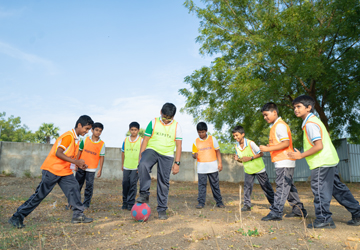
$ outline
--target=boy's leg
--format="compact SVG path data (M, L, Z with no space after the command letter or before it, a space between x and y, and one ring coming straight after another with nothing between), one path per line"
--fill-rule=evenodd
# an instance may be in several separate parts
M270 182L268 176L266 172L262 172L264 173L260 173L256 174L256 177L269 203L271 204L270 209L271 210L274 203L274 192Z
M282 218L283 214L283 210L284 206L289 194L292 182L292 175L295 169L291 168L276 168L276 190L274 198L274 203L273 208L270 212L270 214L274 215L274 216Z
M293 178L292 180L290 191L287 199L289 203L292 207L292 214L296 215L294 216L298 216L303 217L301 216L307 217L307 212L303 204L300 200L300 198L296 188L293 182ZM293 215L290 215L287 217L291 216ZM291 176L293 177L293 175Z
M217 172L213 172L215 173L211 173L207 174L209 178L210 186L212 190L213 196L216 202L217 207L225 207L222 201L222 198L219 185L219 173Z
M244 206L251 208L252 204L251 203L251 196L253 188L254 183L255 175L245 173L244 182Z
M172 157L167 156L159 155L158 161L157 174L157 200L158 204L157 209L158 212L164 212L168 209L167 205L169 189L169 183L171 171L174 162L174 158Z
M94 181L95 176L95 172L90 172L86 171L85 176L86 182L86 186L84 196L84 201L83 203L84 207L90 207L91 200L93 195Z
M196 207L201 208L205 205L206 200L206 196L207 180L207 174L202 174L198 173L198 206Z
M135 203L135 201L137 190L138 175L137 170L130 170L129 179L129 186L127 198L128 210L130 207L130 210Z
M152 168L158 160L160 155L155 151L151 149L146 149L142 154L138 169L140 184L140 191L139 189L140 196L137 200L137 202L148 202L148 198L150 194L151 177L150 174Z
M79 168L78 169L76 172L75 177L79 184L79 189L81 193L81 191L83 186L86 178L86 171Z
M133 171L131 170L124 169L123 172L123 179L122 183L123 191L123 203L122 207L123 209L127 209L128 204L127 203L128 195L130 187L130 173Z

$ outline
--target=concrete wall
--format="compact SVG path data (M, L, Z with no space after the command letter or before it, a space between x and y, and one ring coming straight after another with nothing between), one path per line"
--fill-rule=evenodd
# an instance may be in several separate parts
M10 142L0 142L0 173L13 173L18 177L22 177L29 174L33 176L41 176L41 171L40 167L51 149L52 145L45 144ZM122 179L121 162L121 148L106 147L106 155L103 169L102 178L111 179ZM220 174L220 181L237 182L243 181L244 177L244 172L242 164L238 163L232 159L232 155L228 154L222 154L223 170ZM196 160L192 159L191 152L182 152L180 171L177 175L171 175L171 180L178 181L197 181L197 177ZM156 167L155 165L150 176L156 178L157 174Z

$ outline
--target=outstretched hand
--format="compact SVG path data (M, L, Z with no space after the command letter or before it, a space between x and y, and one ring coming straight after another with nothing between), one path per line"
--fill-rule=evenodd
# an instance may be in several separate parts
M287 152L287 156L290 158L298 160L303 158L302 155L302 153L298 150L295 148L295 150L294 148L295 152Z

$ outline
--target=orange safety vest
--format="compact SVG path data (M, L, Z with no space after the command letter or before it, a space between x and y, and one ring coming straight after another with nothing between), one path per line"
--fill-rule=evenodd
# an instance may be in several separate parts
M204 140L200 140L200 138L197 138L195 142L198 152L198 159L197 157L198 162L212 162L216 160L217 160L216 152L213 145L213 138L211 135L207 135L209 136Z
M68 147L63 153L67 156L73 159L75 159L76 158L79 146L79 143L75 143L75 138L78 138L77 137L75 132L73 128L72 130L67 132L63 134L57 139L44 162L41 167L41 169L46 170L58 176L65 176L73 174L72 170L70 168L71 163L63 160L57 157L56 154L59 144L60 141L66 136L71 135L72 140L71 141L70 145Z
M84 142L84 146L80 159L83 159L88 166L88 169L95 169L99 166L98 165L100 158L100 153L104 145L104 142L101 140L97 142L93 142L89 137L86 137Z
M282 124L284 124L286 127L289 140L290 144L288 147L280 150L272 151L270 153L272 162L276 162L284 160L295 160L290 158L289 158L286 153L287 152L294 152L292 144L292 138L290 129L288 125L280 118L279 118L277 122L271 127L269 141L269 146L277 145L281 143L281 141L278 141L276 137L276 129L277 125Z

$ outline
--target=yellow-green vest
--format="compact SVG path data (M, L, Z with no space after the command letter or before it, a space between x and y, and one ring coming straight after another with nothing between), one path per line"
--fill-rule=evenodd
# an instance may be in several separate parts
M314 115L311 115L306 122L303 128L304 132L303 134L303 138L304 152L312 148L313 146L310 141L307 134L306 127L307 123L312 123L317 124L320 128L321 132L321 136L323 147L323 149L312 155L305 158L309 166L310 170L320 167L325 166L336 166L339 162L339 158L336 150L324 125L319 118Z
M154 127L151 138L149 139L147 147L154 150L158 153L162 155L168 155L166 156L172 155L174 154L174 150L176 145L175 141L176 137L176 132L177 124L178 124L174 119L172 123L168 125L164 124L160 121L160 118L156 118Z
M125 147L124 154L125 158L124 161L124 167L128 169L137 169L139 160L139 157L141 145L141 141L142 137L137 137L139 138L135 141L134 142L130 142L129 137L126 137L125 140Z
M265 168L265 165L262 159L262 157L261 157L247 162L243 162L244 168L245 173L250 174L254 174L260 171ZM245 156L247 157L251 157L256 155L253 153L250 145L251 141L249 140L247 140L248 144L242 151L236 144L235 147L239 157L241 158Z

